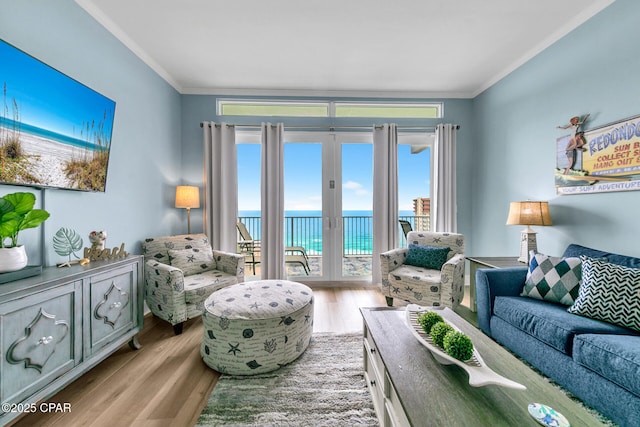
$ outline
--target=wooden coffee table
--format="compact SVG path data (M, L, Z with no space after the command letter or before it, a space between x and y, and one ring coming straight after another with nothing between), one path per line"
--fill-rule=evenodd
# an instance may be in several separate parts
M388 308L361 308L364 324L365 376L370 389L381 426L483 426L540 426L528 413L528 403L539 403L547 405L564 415L572 426L603 426L600 422L577 403L487 336L452 311L448 311L443 316L470 337L487 365L497 373L526 386L528 390L520 391L492 385L476 388L469 386L467 373L457 365L440 365L425 347L419 343L406 325L404 309Z

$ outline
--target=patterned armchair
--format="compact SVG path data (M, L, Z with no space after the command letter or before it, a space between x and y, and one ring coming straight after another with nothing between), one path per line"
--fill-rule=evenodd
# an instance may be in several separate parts
M183 321L202 315L204 308L204 301L213 292L224 287L244 281L244 256L220 251L212 250L206 235L202 234L183 235L149 238L142 242L142 248L145 259L144 274L145 278L144 293L148 307L154 315L172 324L176 335L182 333Z
M464 271L465 267L464 246L464 238L463 234L413 231L408 233L407 240L410 248L399 248L381 254L382 292L386 298L388 306L392 306L394 298L425 306L444 306L452 309L456 308L464 297ZM434 248L449 248L449 251L428 249L423 246ZM430 254L435 254L436 260L429 259ZM443 263L440 269L432 268Z

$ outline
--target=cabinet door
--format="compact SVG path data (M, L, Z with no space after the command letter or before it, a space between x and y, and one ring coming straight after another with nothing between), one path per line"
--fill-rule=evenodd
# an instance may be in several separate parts
M90 347L89 352L93 353L111 342L115 336L126 332L132 329L137 315L137 297L136 293L137 271L134 264L105 273L90 277L89 291L90 297L90 313L88 317L90 321Z
M2 353L0 360L0 394L2 403L19 402L74 367L81 362L81 317L73 312L81 303L81 281L66 284L16 300L0 304L0 346Z

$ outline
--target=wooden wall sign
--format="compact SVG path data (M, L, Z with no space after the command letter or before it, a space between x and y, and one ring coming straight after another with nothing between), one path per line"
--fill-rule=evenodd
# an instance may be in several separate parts
M609 124L583 132L584 144L576 149L571 142L575 135L567 135L557 139L556 156L557 166L555 172L555 183L558 194L577 194L603 192L640 190L640 115L632 118Z

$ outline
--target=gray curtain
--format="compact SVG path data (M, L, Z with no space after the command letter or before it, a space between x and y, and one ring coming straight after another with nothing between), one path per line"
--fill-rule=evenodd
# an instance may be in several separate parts
M433 208L432 217L434 225L433 230L439 232L457 232L457 218L456 163L456 135L457 125L447 124L440 124L436 126L434 149L434 185Z
M235 136L235 129L232 125L203 122L204 169L204 213L203 217L205 233L208 237L213 248L234 253L236 252L237 234L236 228L237 216L237 156Z
M381 284L381 275L380 254L398 246L398 162L397 157L398 147L397 124L386 124L380 127L373 127L373 154L374 158L373 175L373 247L372 284Z
M262 123L261 190L261 275L261 279L283 279L285 275L284 250L284 126L281 122L276 125Z

